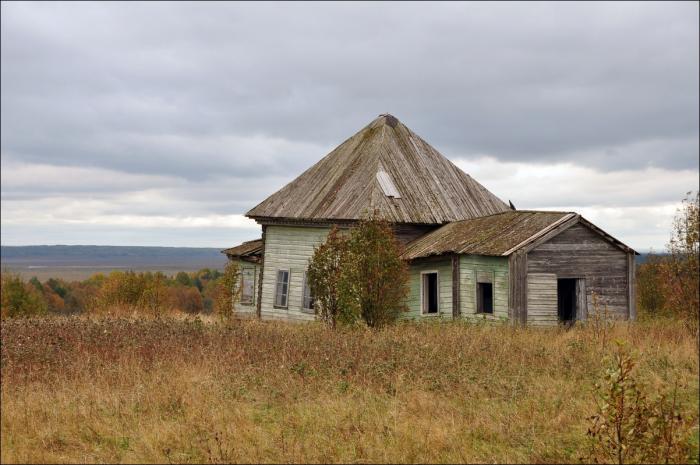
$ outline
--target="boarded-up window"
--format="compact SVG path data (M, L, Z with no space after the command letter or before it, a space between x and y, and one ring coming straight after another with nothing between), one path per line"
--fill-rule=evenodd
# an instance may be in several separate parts
M389 174L386 172L381 170L376 173L376 177L384 193L387 197L391 197L399 199L401 197Z
M308 283L307 274L305 271L304 275L303 286L302 311L302 312L307 313L315 313L314 308L314 299L309 285Z
M482 313L493 314L493 284L489 283L479 282L477 285L477 312Z
M287 308L289 285L289 270L278 270L277 273L276 289L275 298L275 306Z
M240 303L243 305L250 305L254 303L255 275L255 268L246 267L241 270L241 292Z
M422 312L422 314L437 314L439 310L438 283L438 272L426 272L421 275Z

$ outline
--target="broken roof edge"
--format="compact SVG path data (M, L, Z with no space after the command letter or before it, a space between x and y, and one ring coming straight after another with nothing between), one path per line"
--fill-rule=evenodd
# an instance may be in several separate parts
M263 242L262 238L246 241L236 246L221 250L220 252L228 256L232 256L236 257L257 255L262 252Z

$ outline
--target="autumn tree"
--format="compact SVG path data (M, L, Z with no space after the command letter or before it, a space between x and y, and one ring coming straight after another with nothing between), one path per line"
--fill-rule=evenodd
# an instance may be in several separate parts
M639 265L636 272L637 286L637 300L640 311L651 316L659 315L663 312L665 301L663 290L658 284L660 277L660 272L663 265L663 258L651 252L647 256L645 262Z
M334 329L338 321L347 322L352 322L356 318L348 312L349 308L341 293L341 283L344 271L349 264L349 256L348 239L334 225L325 242L316 248L310 260L307 275L307 281L314 299L314 305L320 318Z
M7 272L3 272L0 278L1 283L0 290L0 313L3 318L8 317L14 317L40 315L46 313L47 309L47 304L43 297L42 293L32 284L24 282L18 274Z
M369 327L378 328L394 322L405 309L405 299L408 293L408 265L401 257L402 247L388 222L375 216L363 220L352 230L348 244L350 260L344 270L341 289L348 294L351 312L359 314Z
M674 219L671 237L667 248L671 258L667 261L664 279L667 288L666 297L667 305L677 314L683 317L690 329L697 334L700 308L700 192L688 192Z
M404 302L408 291L408 273L407 264L401 258L401 246L395 236L389 223L376 217L361 220L346 236L333 228L325 243L316 248L310 261L307 278L317 306L319 316L333 328L337 322L351 323L361 318L369 327L381 327L395 321L405 308Z
M238 265L232 261L228 261L223 273L216 278L216 282L214 301L214 310L223 318L230 318L235 310L235 303L239 296L240 290L240 273Z

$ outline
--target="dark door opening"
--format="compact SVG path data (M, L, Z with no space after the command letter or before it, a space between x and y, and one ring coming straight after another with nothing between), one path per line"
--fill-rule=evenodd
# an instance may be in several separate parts
M558 310L558 317L561 322L571 322L576 320L577 310L576 285L577 279L557 279L557 286Z
M493 287L492 283L481 283L481 282L477 284L477 313L486 313L493 314Z
M425 273L423 276L423 313L427 313L430 314L438 312L438 277L437 273Z

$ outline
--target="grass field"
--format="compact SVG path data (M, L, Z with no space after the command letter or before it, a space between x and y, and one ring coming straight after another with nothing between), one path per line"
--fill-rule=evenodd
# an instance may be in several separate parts
M698 422L698 354L696 341L677 324L669 322L619 323L611 330L604 348L599 334L589 328L559 329L533 329L461 324L402 324L377 332L362 329L331 331L317 324L290 325L252 321L224 323L195 320L82 319L77 317L3 321L1 331L2 393L1 462L577 462L587 452L587 417L596 411L592 387L606 363L604 357L614 349L613 339L625 340L637 351L637 374L654 393L678 381L683 412L695 425L690 440L694 449L689 459L697 462Z

